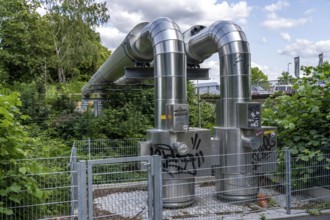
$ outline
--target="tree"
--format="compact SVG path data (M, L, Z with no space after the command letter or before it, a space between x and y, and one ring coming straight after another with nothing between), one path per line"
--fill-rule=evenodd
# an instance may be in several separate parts
M56 54L56 68L58 80L61 83L66 82L68 77L74 75L77 70L77 66L80 66L87 62L96 65L98 57L98 44L100 41L100 37L92 28L108 21L109 17L107 13L106 3L95 3L95 0L65 0L61 1L55 0L40 0L47 12L46 17L49 21L54 50Z
M17 0L8 1L4 0L0 0L0 63L0 75L3 82L12 83L15 81L30 81L35 78L40 76L41 73L44 73L44 68L46 60L51 56L52 52L47 25L47 22L35 11L39 4L35 1Z
M268 81L268 76L263 73L258 67L253 67L251 70L251 81L252 85L255 85L260 86L266 89L269 89L270 87L270 85Z
M288 73L290 72L282 72L281 76L279 77L278 78L278 84L281 85L285 85L294 83L296 79L292 76Z

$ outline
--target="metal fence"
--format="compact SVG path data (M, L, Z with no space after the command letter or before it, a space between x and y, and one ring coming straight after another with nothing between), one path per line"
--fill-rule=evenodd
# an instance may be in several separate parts
M68 219L73 218L77 215L71 212L71 204L78 201L72 201L71 192L76 186L71 184L70 177L78 171L70 169L71 157L58 157L56 158L38 158L19 160L13 160L6 163L2 160L2 167L5 172L3 179L12 184L9 185L11 193L5 194L6 189L0 189L0 195L2 206L8 210L4 213L0 213L0 219L7 220L22 219L26 220L45 219Z
M258 182L259 196L263 195L267 199L257 198L243 201L230 201L218 198L222 192L216 186L219 179L214 176L215 167L210 165L207 172L204 167L203 173L213 173L212 175L194 178L193 186L194 186L193 204L188 207L173 209L168 208L163 209L163 218L166 219L202 218L213 219L223 216L243 216L252 215L252 218L259 218L263 213L281 215L303 213L317 211L329 208L329 164L325 158L330 158L330 155L324 155L324 158L310 158L308 163L301 160L301 157L291 157L289 151L278 151L278 157L275 163L259 163L258 166L276 166L276 172L260 173L255 174ZM93 189L97 187L97 200L93 202L98 205L98 211L103 208L105 212L109 212L113 215L125 219L134 219L138 216L146 216L147 210L140 199L147 195L146 190L140 190L146 186L146 180L141 180L141 173L137 172L140 168L140 164L135 163L115 166L105 172L99 174L107 177L102 180L100 176L98 181L93 181ZM139 140L134 140L129 148L125 147L121 150L117 148L112 154L118 157L134 157L139 155ZM162 160L163 168L157 175L166 176L166 166L170 166L173 162L173 158L165 160ZM173 188L189 188L189 183L186 182L173 184ZM218 155L203 158L208 162L217 160L222 156ZM182 199L182 195L173 194L173 197L168 197L163 200L173 200ZM89 158L97 158L102 150L98 149L98 153L88 152ZM102 144L89 141L89 146L102 146ZM98 176L98 170L93 170L89 175ZM196 170L189 170L188 168L187 173L196 173ZM107 200L107 205L102 205L102 200ZM261 200L265 200L266 204L261 205ZM126 209L135 210L130 214ZM107 192L116 196L106 196ZM117 201L126 201L125 205ZM131 206L126 198L130 198ZM241 156L252 157L247 154ZM235 178L230 182L235 183ZM254 167L257 164L249 164ZM97 185L103 186L98 189ZM98 195L105 195L103 198ZM88 140L84 145L88 145ZM316 194L321 191L321 195ZM122 195L124 199L119 199ZM85 150L85 156L88 151ZM123 216L119 213L125 213ZM237 179L238 182L243 180ZM137 192L142 193L140 196Z
M210 166L209 171L204 168L203 173L213 173L212 175L193 178L193 181L176 181L168 183L164 178L168 177L168 167L178 167L173 164L178 162L172 159L162 159L162 169L154 169L154 175L163 177L162 194L162 202L171 201L192 200L191 205L184 207L174 208L168 207L163 209L160 203L153 202L152 207L158 206L157 210L161 209L162 219L220 219L228 216L234 219L260 219L261 216L274 217L286 216L290 214L300 214L307 213L316 214L322 210L330 208L329 169L329 162L326 160L330 155L324 155L324 158L313 158L307 163L303 162L300 157L291 157L289 150L279 151L277 160L273 163L258 164L258 166L276 166L276 171L267 173L256 173L255 178L258 183L255 187L259 188L259 193L256 198L237 201L220 198L220 194L229 192L220 190L217 186L218 182L222 180L215 176L216 166ZM131 157L131 161L123 161L109 164L112 159L102 161L102 165L88 168L88 186L90 210L93 210L93 216L89 215L89 219L107 219L108 216L112 219L159 219L157 218L148 218L148 212L151 208L147 202L149 188L153 181L147 177L146 171L140 163L136 161L140 157ZM185 195L172 189L179 189L188 192L185 188L190 188L193 186L192 194ZM187 166L186 173L196 173L197 166ZM242 180L241 178L233 178L229 183L239 186ZM215 161L219 155L205 157L205 162ZM250 158L251 154L243 154L239 156ZM186 163L193 163L192 159ZM240 190L249 190L249 187ZM172 191L170 194L163 191ZM181 167L177 172L182 172ZM246 164L253 166L257 164ZM121 160L126 158L116 158Z
M76 148L76 153L79 158L86 160L97 159L112 158L125 157L140 156L140 142L146 141L143 139L99 139L93 140L89 139L87 140L80 140L74 142L73 147Z
M256 185L250 186L259 188L258 198L239 201L225 199L219 196L225 192L217 186L223 179L217 176L217 165L213 162L219 160L220 155L204 156L203 161L211 165L200 168L194 165L186 166L186 174L206 173L202 176L189 178L194 181L160 182L160 178L168 178L168 170L175 162L173 158L161 160L162 166L157 168L152 162L154 160L139 157L139 139L131 139L129 140L91 140L76 142L72 150L71 157L50 158L19 160L7 167L5 178L16 179L10 170L19 170L37 183L40 194L39 198L32 197L22 189L18 192L25 198L19 203L13 202L13 198L1 197L1 202L5 208L12 210L13 214L9 215L0 214L0 219L8 220L17 219L54 219L58 220L71 219L200 219L236 219L240 218L259 219L263 216L285 216L304 213L319 214L321 210L330 209L330 166L329 162L330 154L306 158L299 156L291 156L289 150L277 152L277 160L272 163L246 164L253 166L276 166L273 172L260 172L255 174ZM177 193L169 194L163 191L176 188L191 189L193 193L185 196L192 201L190 206L175 208L163 208L163 200L177 201L182 199L183 194ZM232 178L230 183L238 185L245 180ZM24 170L23 167L32 167L35 163L35 169ZM192 159L185 162L189 163L199 163ZM250 158L249 154L239 155ZM154 177L158 177L157 182Z
M313 214L319 214L320 209L330 208L330 154L325 154L320 156L312 156L307 158L306 156L301 156L289 157L289 160L291 160L291 167L289 175L291 184L291 192L290 194L292 197L297 196L301 197L299 201L291 201L291 209L304 209Z
M88 185L87 189L88 195L88 219L161 219L161 195L156 192L161 192L161 176L157 170L161 171L161 162L160 157L144 156L140 157L112 158L111 159L93 160L88 161Z

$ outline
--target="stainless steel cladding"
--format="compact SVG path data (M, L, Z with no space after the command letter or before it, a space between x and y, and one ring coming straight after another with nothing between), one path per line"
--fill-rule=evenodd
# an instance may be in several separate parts
M220 72L219 74L221 99L217 102L215 136L215 143L219 143L219 151L220 155L219 162L219 167L215 169L217 181L216 186L219 198L234 200L254 199L258 191L257 182L252 172L247 172L248 160L245 154L247 151L243 145L249 145L254 146L259 144L255 138L250 137L243 139L242 127L246 128L250 125L253 127L260 127L260 113L258 119L254 118L253 125L248 120L252 117L248 111L249 106L247 103L251 102L250 83L250 71L251 66L249 44L245 35L241 28L232 22L228 21L217 21L209 27L197 26L193 27L184 33L184 39L186 47L187 59L188 65L197 65L217 51L219 58Z
M263 150L276 147L274 128L270 128L264 132L260 126L260 104L251 102L250 78L251 66L249 44L243 31L239 26L229 21L217 21L208 27L202 26L194 26L183 34L177 24L167 18L159 18L149 23L142 23L134 27L122 43L82 89L82 94L87 97L92 94L100 84L125 83L129 76L125 76L125 68L132 67L138 64L149 64L152 60L154 64L155 98L155 122L154 129L147 131L147 142L141 145L142 154L157 154L163 156L163 192L164 206L172 208L187 206L194 202L194 194L195 176L210 175L202 171L211 169L195 169L214 166L215 175L217 179L216 186L218 197L231 200L255 199L258 189L256 173L274 169L256 167L260 161L274 160L274 156L270 157ZM211 145L210 130L189 128L189 107L187 103L187 74L186 66L196 70L202 62L216 52L219 56L220 72L219 71L221 99L217 101L215 135ZM132 74L141 77L150 77L150 71L134 71L134 68L130 68ZM211 152L221 154L216 162L212 159L206 160L204 155L211 155ZM248 157L249 153L254 153L254 157ZM201 76L200 71L194 74ZM267 138L263 137L267 132Z
M114 82L123 76L125 67L134 67L135 63L133 58L132 60L126 53L127 49L127 43L131 38L134 39L148 23L144 22L146 23L141 23L135 26L132 30L127 36L124 40L101 66L92 77L87 84L83 87L81 91L83 96L88 96L92 94L96 90L97 86L104 84L110 84ZM152 58L149 59L152 60Z
M186 82L187 78L186 69L186 57L182 34L177 24L167 18L159 18L150 23L142 23L134 27L132 31L127 36L123 42L99 69L90 80L82 89L82 94L86 96L90 95L97 84L111 83L115 83L117 80L121 82L120 78L124 76L124 68L133 66L137 63L147 63L154 60L155 94L155 129L167 130L166 111L166 104L186 104Z
M162 155L164 160L163 165L166 169L166 163L172 163L176 161L176 166L185 168L189 159L191 167L195 167L194 160L198 160L201 165L204 160L203 154L208 155L202 146L209 146L210 140L210 131L208 130L197 132L193 131L189 131L189 109L187 103L187 74L186 70L187 64L182 33L179 28L174 22L167 18L159 18L148 24L144 23L136 26L128 35L123 42L102 66L82 90L83 95L88 96L93 90L93 86L102 83L123 83L124 68L134 66L135 63L146 63L154 61L155 101L155 124L154 129L148 132L148 140L150 144L150 149L147 144L142 144L141 148L144 154L157 154ZM169 165L168 170L164 169L163 188L163 203L165 207L180 207L192 204L194 200L194 176L198 174L194 168L193 171L185 170L170 170L174 168ZM170 155L175 159L168 161L167 159ZM193 143L190 143L193 137L197 140ZM203 141L200 140L203 135ZM163 153L167 155L166 158Z
M187 59L187 63L191 65L199 64L216 52L218 51L220 67L220 83L221 103L220 108L217 112L217 118L219 118L217 126L228 127L236 127L236 102L247 102L251 100L250 83L250 71L251 66L250 61L250 55L249 44L245 35L241 28L232 22L228 21L217 21L209 27L203 28L199 28L202 26L193 27L184 33L184 39L186 47Z
M144 143L141 146L141 155L158 155L162 156L163 188L163 206L169 208L179 208L188 206L194 203L195 199L195 177L211 175L211 163L210 159L211 151L211 135L209 129L192 128L188 131L184 132L175 132L151 129L147 133L148 144Z

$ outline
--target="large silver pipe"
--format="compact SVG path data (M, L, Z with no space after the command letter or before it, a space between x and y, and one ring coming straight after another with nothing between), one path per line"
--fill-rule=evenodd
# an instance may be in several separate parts
M221 103L222 109L217 110L217 120L216 125L223 127L236 127L236 102L246 102L251 101L250 82L250 55L249 44L245 35L241 28L232 22L228 21L218 21L206 28L200 28L201 26L194 27L188 31L194 32L192 31L199 28L198 32L194 35L185 35L187 59L188 64L199 64L216 52L218 51L220 67Z
M145 44L146 38L148 39L152 42L153 46L154 59L155 95L155 129L167 130L166 107L169 104L187 104L186 95L186 85L187 81L186 66L186 54L185 54L183 38L179 26L167 18L162 18L156 20L145 28L141 33L141 36L147 36L136 43L137 46Z
M141 31L148 23L144 22L137 25L131 30L124 40L109 57L101 66L95 73L91 78L88 83L84 85L81 91L83 96L87 97L97 90L98 85L99 86L111 84L113 83L124 75L124 67L132 67L135 65L135 61L140 60L138 57L133 57L128 53L126 52L132 41L137 38L137 36ZM144 59L145 62L151 61L153 58L152 56L148 59Z
M159 18L150 23L142 23L134 27L121 44L101 67L97 71L86 85L82 89L83 96L89 96L99 84L109 84L114 83L124 75L124 68L133 66L137 63L147 63L154 60L155 94L155 129L167 130L166 111L166 104L186 104L186 58L182 34L178 25L168 18Z
M245 150L242 143L243 132L238 125L238 114L237 103L244 103L251 102L250 81L250 69L251 65L250 56L249 44L245 35L241 28L232 22L228 21L217 21L208 27L196 26L184 33L184 40L186 45L187 61L188 65L195 65L202 62L216 52L219 54L220 74L220 83L221 99L217 101L215 138L219 139L220 167L216 172L217 183L216 187L219 197L234 200L240 200L254 198L256 194L256 179L252 173L246 172L247 161L245 156Z

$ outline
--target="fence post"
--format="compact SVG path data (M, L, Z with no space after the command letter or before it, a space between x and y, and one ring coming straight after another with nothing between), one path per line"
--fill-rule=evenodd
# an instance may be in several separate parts
M88 159L91 160L91 141L89 137L88 140Z
M71 149L70 163L70 167L71 185L71 189L70 187L71 195L71 219L73 220L74 218L74 213L77 207L78 203L78 195L77 176L77 166L76 149L73 143L72 151Z
M87 171L88 175L88 200L89 220L93 220L94 213L93 212L93 163L89 161L88 162L88 167Z
M83 160L78 163L78 181L77 185L78 189L78 220L87 220L87 207L86 200L87 202L86 187L86 162Z
M162 163L161 158L162 157L154 155L156 156L152 156L152 167L151 165L153 180L153 218L151 219L163 219L162 215L163 213L162 193Z
M142 170L146 168L148 171L147 189L148 195L147 203L148 209L148 219L152 219L153 215L154 199L154 194L153 171L153 167L152 169L153 163L153 159L151 155L150 157L150 161L149 159L147 163L144 163L140 164L140 169Z
M286 147L285 149L285 153L286 171L286 212L287 214L291 214L291 153L289 149L289 148Z

